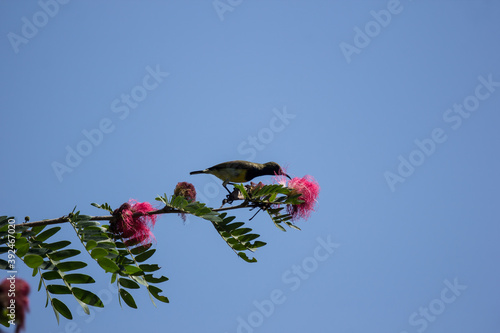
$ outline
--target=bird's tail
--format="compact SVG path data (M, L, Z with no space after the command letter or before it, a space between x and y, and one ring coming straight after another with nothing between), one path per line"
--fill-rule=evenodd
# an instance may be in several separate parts
M205 173L206 170L198 170L200 171L196 171L190 172L190 175L197 174L201 174Z

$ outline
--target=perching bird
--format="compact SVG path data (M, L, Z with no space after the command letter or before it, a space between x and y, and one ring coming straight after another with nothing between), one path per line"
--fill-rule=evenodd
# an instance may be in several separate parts
M253 178L265 175L283 175L291 179L276 162L269 162L262 164L239 160L234 161L224 162L203 170L190 172L191 175L196 174L211 174L217 177L223 181L223 185L230 194L231 192L225 186L231 182L247 182L253 179Z

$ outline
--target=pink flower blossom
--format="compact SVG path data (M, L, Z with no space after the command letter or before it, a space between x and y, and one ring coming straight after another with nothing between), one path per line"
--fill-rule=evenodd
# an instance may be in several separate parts
M147 202L140 203L135 200L131 200L128 202L123 204L113 212L114 219L110 222L110 230L115 234L126 240L127 243L134 244L146 244L154 240L154 236L151 230L155 224L157 216L147 214L147 213L155 210L151 204Z
M24 280L20 278L14 279L16 280L4 279L0 285L0 311L4 311L11 303L12 298L15 302L15 310L14 308L15 315L16 329L16 333L19 333L25 326L25 312L29 311L29 300L28 296L30 292L30 287L28 283ZM14 297L9 297L12 296L12 290L15 290L15 294ZM7 315L12 311L8 310ZM7 317L10 319L10 316Z
M179 182L175 188L174 191L174 195L177 196L181 196L185 197L187 201L191 202L196 200L196 191L194 185L188 182Z
M308 219L316 204L320 189L319 185L313 177L309 175L307 175L302 178L296 177L289 181L287 187L293 190L292 193L301 195L298 199L303 201L302 203L294 205L287 205L287 209L288 213L292 215L292 219L295 220L300 219L298 218Z
M273 183L276 183L286 186L288 179L292 179L288 176L286 171L287 169L286 165L285 167L282 167L280 173L275 173L275 175L273 177Z
M189 202L195 201L196 199L196 191L194 185L188 182L179 182L176 186L174 190L174 196L183 196ZM184 213L179 213L179 215L182 219L185 223L186 221L186 214Z

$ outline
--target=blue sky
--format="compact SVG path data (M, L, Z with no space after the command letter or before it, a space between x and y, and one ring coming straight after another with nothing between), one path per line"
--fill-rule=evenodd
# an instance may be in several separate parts
M153 202L155 195L172 192L178 181L190 181L206 203L217 208L225 194L220 182L211 175L189 176L189 172L230 160L277 161L293 176L313 175L322 187L317 208L309 220L297 223L302 230L279 231L263 213L247 223L269 244L255 252L259 263L249 264L237 258L208 223L191 217L185 224L176 215L161 216L154 230L157 252L151 261L162 266L161 273L171 279L161 286L172 303L153 306L144 290L133 293L140 309L121 308L108 276L87 258L89 272L99 281L90 289L102 297L106 309L83 316L76 302L66 299L76 319L62 320L58 326L50 308L44 308L46 294L35 291L38 281L22 266L18 274L32 284L31 311L27 319L27 332L64 332L152 331L160 329L175 332L470 332L498 332L500 299L498 259L500 227L498 218L500 74L499 60L500 3L493 1L228 1L45 1L4 1L0 3L1 106L0 142L3 159L0 186L1 214L34 220L59 217L76 207L87 215L103 214L89 204L108 202L113 208L130 199ZM78 249L77 236L66 226L55 238L71 240ZM246 222L252 213L238 210L237 219Z

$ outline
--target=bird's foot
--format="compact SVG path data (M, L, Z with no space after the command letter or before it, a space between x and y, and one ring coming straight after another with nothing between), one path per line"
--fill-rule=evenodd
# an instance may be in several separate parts
M234 190L227 195L225 199L223 199L221 208L226 204L231 204L236 200L243 200L244 198L240 191L239 190L235 188Z

